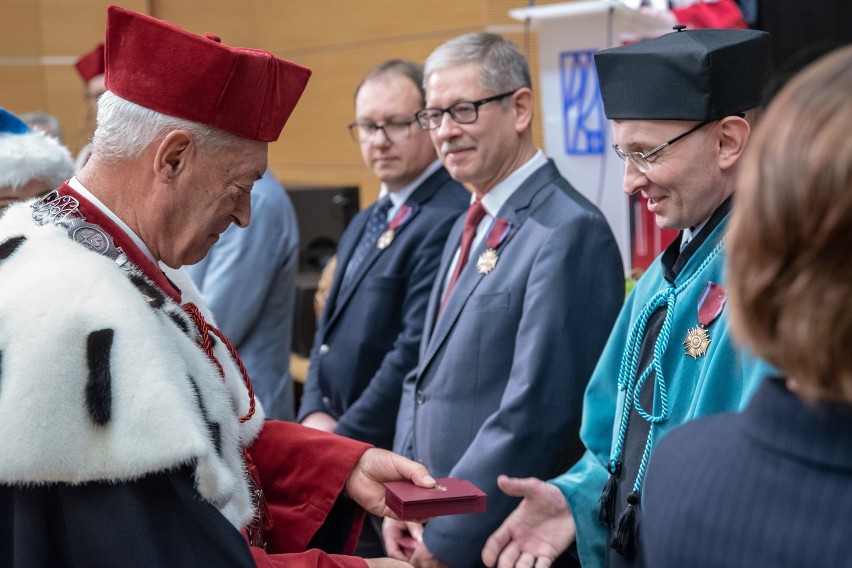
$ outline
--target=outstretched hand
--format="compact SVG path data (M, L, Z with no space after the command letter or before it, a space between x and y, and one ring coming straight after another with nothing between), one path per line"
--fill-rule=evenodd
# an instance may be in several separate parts
M346 494L371 514L397 519L397 517L387 506L385 502L385 490L383 483L394 481L410 481L416 485L427 488L435 487L436 482L423 465L388 451L371 447L362 455L346 482L345 488Z
M511 478L501 475L498 479L498 486L509 496L524 497L520 504L488 539L482 551L482 559L485 566L492 567L499 563L500 568L514 566L532 568L549 568L556 558L564 552L575 539L576 530L572 514L564 495L556 486L535 478Z
M423 528L422 524L415 522L409 522L385 518L383 522L382 531L385 546L388 556L393 558L407 561L411 561L413 553L422 542L422 538Z

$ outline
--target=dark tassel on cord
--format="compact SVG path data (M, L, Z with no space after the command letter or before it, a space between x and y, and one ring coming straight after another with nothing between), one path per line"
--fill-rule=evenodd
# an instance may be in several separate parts
M636 518L640 501L640 496L639 492L633 491L627 496L628 507L619 519L617 531L611 543L611 548L629 560L635 556L638 531Z
M599 521L604 527L612 528L615 517L616 497L618 478L620 471L621 465L620 461L616 461L615 466L610 471L610 475L605 485L600 498Z

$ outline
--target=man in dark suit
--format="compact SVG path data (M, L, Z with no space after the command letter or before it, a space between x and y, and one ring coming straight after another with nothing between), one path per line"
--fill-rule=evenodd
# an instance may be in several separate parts
M409 61L391 60L376 67L361 83L355 93L356 121L349 126L354 139L359 142L364 160L383 184L378 201L355 217L341 239L337 254L338 263L329 295L316 335L300 413L301 423L387 448L392 445L403 377L416 366L428 298L438 267L442 248L452 224L467 205L469 193L452 178L438 160L428 135L417 126L414 113L423 107L422 66Z
M532 141L533 96L527 62L514 44L494 34L473 33L441 45L425 63L427 106L417 114L421 127L429 131L441 159L455 180L470 184L475 191L467 216L456 223L445 246L429 305L418 370L405 379L394 450L421 461L438 477L450 476L470 480L488 494L488 511L484 514L438 517L424 526L399 521L384 526L387 553L420 566L479 566L479 550L489 535L518 502L497 490L497 474L508 472L521 476L554 475L580 455L578 432L583 391L624 297L624 281L620 257L611 231L599 210L573 189Z

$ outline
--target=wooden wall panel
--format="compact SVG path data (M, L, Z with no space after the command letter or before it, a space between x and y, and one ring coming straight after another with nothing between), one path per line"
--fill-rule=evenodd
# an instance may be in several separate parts
M345 52L349 48L373 43L392 46L418 36L422 38L445 33L447 29L464 30L482 24L486 0L469 0L463 1L435 0L318 0L309 4L268 0L257 2L270 16L262 30L268 49L293 54L314 50Z
M353 90L362 77L374 64L394 56L422 61L441 42L469 31L488 30L506 35L527 52L535 76L537 65L534 32L524 33L523 23L510 19L508 10L528 4L523 0L316 0L309 2L263 0L121 0L122 5L172 22L196 33L213 32L227 44L260 48L311 67L315 71L301 102L285 128L281 139L270 146L270 166L283 181L295 184L358 184L362 189L362 206L376 198L378 183L362 163L358 146L350 140L345 126L353 119ZM83 88L71 65L75 58L102 40L107 7L113 0L0 0L0 104L17 113L42 109L57 115L64 127L66 142L75 153L86 141ZM31 57L28 65L8 64L10 58ZM536 122L535 139L541 144L540 128ZM546 0L536 4L554 3Z
M165 20L198 34L209 32L221 37L223 42L229 45L269 49L259 38L257 31L261 21L270 17L258 9L258 2L254 0L245 0L238 2L230 0L150 0L152 16Z
M10 57L31 56L36 56L40 54L40 36L41 38L39 4L30 0L0 0L0 56ZM3 84L1 88L5 91L8 86Z
M0 105L14 113L19 113L42 108L45 104L45 91L42 87L42 67L37 65L6 65L0 67Z
M58 117L64 132L65 142L71 149L73 154L86 143L89 133L84 127L86 112L83 84L73 67L75 59L103 40L107 6L115 2L108 0L0 0L0 105L18 114L39 110L47 111ZM122 0L121 5L139 11L148 12L148 0Z

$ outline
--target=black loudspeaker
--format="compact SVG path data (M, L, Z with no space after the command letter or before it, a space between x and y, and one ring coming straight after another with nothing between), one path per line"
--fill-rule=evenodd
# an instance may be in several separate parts
M350 221L359 212L359 189L355 186L297 186L287 188L287 192L293 204L299 226L299 239L300 245L299 272L320 272L336 250L340 237Z
M351 220L359 212L359 189L355 186L287 186L287 192L293 204L299 227L299 258L293 322L292 352L305 357L309 356L316 328L316 316L314 310L314 297L322 270L335 253L341 236Z

